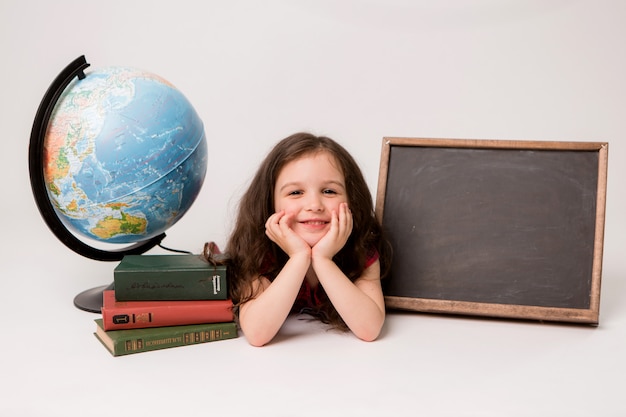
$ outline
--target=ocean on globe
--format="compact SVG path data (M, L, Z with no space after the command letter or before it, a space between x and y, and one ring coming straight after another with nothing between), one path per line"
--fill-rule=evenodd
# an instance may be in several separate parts
M207 168L207 147L203 124L193 107L180 91L159 76L137 69L122 67L109 67L85 73L85 78L72 81L60 96L52 113L44 142L44 179L50 199L59 218L71 230L83 236L107 243L132 243L148 239L164 232L185 214L195 200L202 186Z

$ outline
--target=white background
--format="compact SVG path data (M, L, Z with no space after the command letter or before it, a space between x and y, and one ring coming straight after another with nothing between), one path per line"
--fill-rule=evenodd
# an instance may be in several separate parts
M623 387L626 370L626 317L623 250L626 102L626 1L416 0L254 1L0 0L0 114L1 140L0 341L0 416L23 416L200 415L302 415L549 416L626 416ZM207 239L223 245L231 226L237 201L262 158L276 141L301 129L335 138L356 157L375 196L382 137L388 136L609 142L608 193L600 326L594 327L417 314L390 314L380 341L366 343L291 319L275 343L257 350L243 339L115 358L111 357L92 335L95 315L74 309L71 299L80 291L111 282L114 264L86 260L63 246L46 227L35 206L28 179L27 150L33 119L40 101L53 79L71 61L83 53L94 68L112 65L134 66L159 74L174 84L188 97L204 121L209 147L209 173L198 200L184 218L167 232L166 245L198 252Z

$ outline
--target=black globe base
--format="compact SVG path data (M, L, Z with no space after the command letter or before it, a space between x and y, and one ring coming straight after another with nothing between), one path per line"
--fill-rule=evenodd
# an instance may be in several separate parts
M112 284L96 287L82 292L77 295L74 299L74 305L79 309L89 312L97 313L101 313L101 308L103 304L103 291L110 290L114 288L113 283Z

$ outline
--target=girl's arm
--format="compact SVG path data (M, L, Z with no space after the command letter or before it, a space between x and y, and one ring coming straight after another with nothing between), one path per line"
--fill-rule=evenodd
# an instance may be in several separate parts
M311 248L298 236L291 229L289 225L290 217L282 211L271 216L266 223L266 233L271 240L277 243L289 255L289 259L272 283L264 277L259 277L254 281L253 294L259 295L240 306L239 317L240 326L249 343L255 346L262 346L272 340L284 323L293 305L311 263Z
M352 282L348 278L332 260L333 256L344 246L351 233L353 225L351 213L346 203L342 203L339 208L339 213L333 213L330 231L312 248L312 259L311 264L320 282L333 305L351 331L362 340L373 341L378 337L385 320L385 311L384 300L380 280L380 264L378 260L368 267L358 279Z
M368 267L361 276L355 282L351 282L332 260L327 258L313 258L312 264L315 271L330 300L346 324L355 335L364 341L373 341L378 337L384 323L385 317L384 299L380 281L380 265L378 260Z
M310 256L304 254L299 256L291 257L273 282L262 276L255 281L253 290L259 295L248 301L241 306L239 312L239 322L242 330L248 342L254 346L262 346L272 340L282 326L288 315L296 298L310 264Z

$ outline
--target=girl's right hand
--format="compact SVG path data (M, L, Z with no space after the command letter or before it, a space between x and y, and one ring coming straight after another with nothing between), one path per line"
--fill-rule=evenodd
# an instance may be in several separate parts
M266 231L266 235L284 251L290 258L297 254L302 253L310 257L311 253L311 247L298 235L294 232L290 225L293 216L286 214L284 210L276 213L269 217L265 225Z

